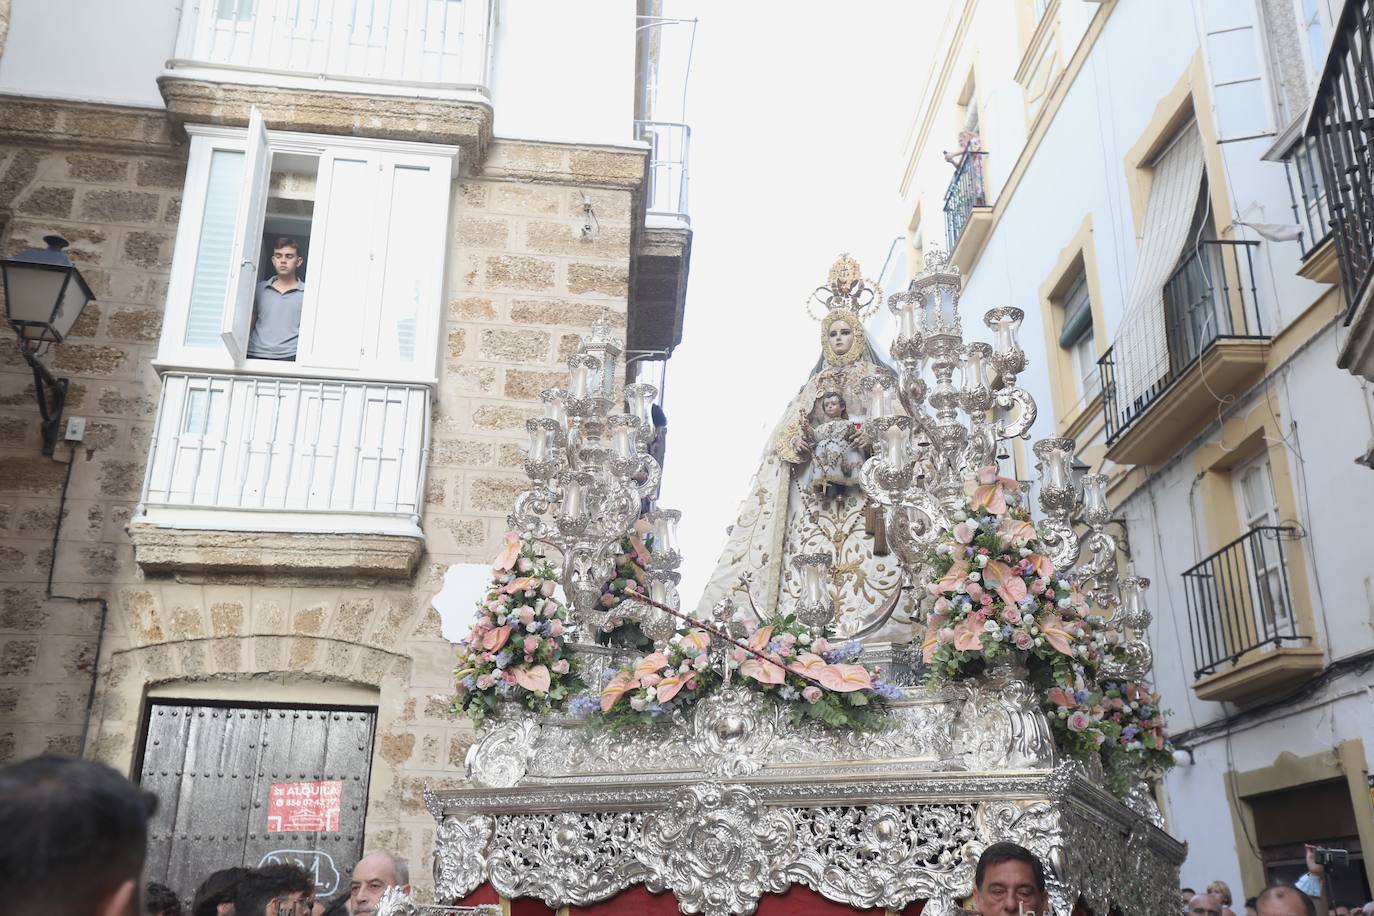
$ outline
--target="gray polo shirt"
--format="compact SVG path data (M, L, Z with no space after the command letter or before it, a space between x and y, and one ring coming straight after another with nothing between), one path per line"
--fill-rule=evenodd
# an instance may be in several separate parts
M284 293L278 291L273 285L273 277L259 283L255 294L254 319L247 346L247 357L255 358L294 360L296 356L304 288L303 283L298 280L296 287Z

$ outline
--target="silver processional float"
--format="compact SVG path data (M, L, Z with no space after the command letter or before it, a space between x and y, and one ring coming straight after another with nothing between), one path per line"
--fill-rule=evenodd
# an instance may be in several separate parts
M1027 362L1017 339L1022 310L996 307L983 318L993 343L963 339L959 271L933 251L907 290L887 298L898 328L887 363L867 345L863 319L881 304L882 292L844 255L807 305L821 304L822 359L778 426L702 608L684 612L679 596L678 512L655 506L661 467L654 458L653 385L617 385L620 349L600 320L570 360L567 388L543 391L543 417L529 420L528 477L473 628L458 648L454 707L478 728L466 765L470 788L425 794L436 823L435 896L440 904L457 904L485 884L505 898L537 898L552 908L601 902L634 885L672 894L683 913L752 914L764 899L798 885L844 906L900 911L921 900L927 916L958 913L982 848L1006 839L1030 848L1046 863L1053 913L1173 913L1184 846L1164 832L1154 788L1172 759L1158 698L1149 687L1147 580L1119 571L1104 475L1076 475L1073 439L1036 441L1038 514L1030 511L1031 484L1002 476L1006 444L1028 435L1037 406L1017 381ZM417 904L395 894L392 912L418 912Z

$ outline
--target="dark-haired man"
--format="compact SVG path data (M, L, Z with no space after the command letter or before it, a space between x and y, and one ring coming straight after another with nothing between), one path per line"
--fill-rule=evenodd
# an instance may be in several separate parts
M181 901L171 889L163 884L151 881L146 884L144 892L144 912L149 916L183 916L183 909Z
M246 871L237 883L234 902L236 916L310 916L314 906L314 881L304 870L294 865L274 864Z
M137 916L141 910L141 873L145 859L148 821L156 807L156 799L104 764L56 755L43 755L0 770L0 862L5 863L4 913L41 913L47 916Z
M241 867L231 867L214 872L202 882L195 895L192 906L192 916L234 916L234 900L237 883L247 870Z
M1041 862L1032 852L1015 843L999 842L988 847L979 859L975 872L975 886L973 896L974 912L982 916L1043 916L1047 902L1045 870Z
M247 357L254 358L284 360L296 360L304 288L297 274L305 262L300 253L300 244L295 238L283 237L274 242L271 260L274 275L258 284L255 299L253 319L247 346Z

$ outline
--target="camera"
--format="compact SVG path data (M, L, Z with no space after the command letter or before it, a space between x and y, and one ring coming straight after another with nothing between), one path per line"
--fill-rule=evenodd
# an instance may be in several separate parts
M1325 867L1349 867L1349 851L1344 849L1321 847L1313 847L1313 856L1316 864Z

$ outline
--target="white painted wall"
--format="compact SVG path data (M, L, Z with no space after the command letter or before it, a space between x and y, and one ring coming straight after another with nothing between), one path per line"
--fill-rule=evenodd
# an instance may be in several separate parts
M155 80L174 48L180 4L158 0L12 0L10 28L0 60L0 93L157 107L163 105Z
M494 109L494 132L498 137L586 143L623 144L633 141L635 52L635 3L631 0L505 0L500 4L491 92Z
M1020 378L1042 408L1031 439L1056 435L1038 293L1087 213L1092 213L1103 309L1110 337L1117 333L1139 250L1123 159L1198 52L1198 0L1155 0L1149 3L1118 2L1084 68L1071 88L965 285L962 302L966 338L988 339L980 319L986 308L1011 304L1027 311L1021 338L1030 363ZM1355 378L1335 366L1339 326L1328 327L1271 379L1295 487L1296 519L1307 535L1283 547L1306 555L1317 635L1332 661L1374 647L1374 580L1364 539L1349 532L1374 511L1374 472L1353 462L1374 436L1369 397ZM1329 688L1328 695L1361 691L1301 714L1236 726L1229 744L1221 734L1199 740L1195 765L1174 771L1167 781L1172 832L1191 843L1182 879L1197 888L1218 877L1242 889L1222 773L1268 766L1281 751L1306 756L1356 736L1374 750L1374 710L1362 688L1374 685L1374 675L1364 674ZM1190 450L1119 507L1127 523L1136 570L1153 581L1147 600L1156 616L1148 634L1155 656L1154 679L1172 713L1169 727L1176 733L1221 719L1234 708L1200 700L1191 690L1194 667L1182 573L1213 552L1197 489ZM1021 92L1011 78L1021 54L1006 54L1016 26L1000 4L982 3L965 42L955 49L954 77L935 101L937 125L917 154L919 170L905 193L910 215L920 206L923 241L944 243L942 198L953 170L940 157L958 128L954 100L971 66L986 104L981 127L989 157L989 195L996 201L1025 139L1024 117L1010 101ZM1236 213L1216 215L1219 229L1238 218L1257 223L1295 222L1283 165L1261 160L1273 137L1224 144L1225 179ZM1254 272L1264 332L1273 336L1307 310L1328 287L1295 276L1301 255L1298 243L1263 243L1256 253ZM1060 0L1065 21L1065 61L1099 6L1079 0ZM1226 112L1202 111L1198 117L1216 119ZM1249 229L1240 238L1259 239Z

